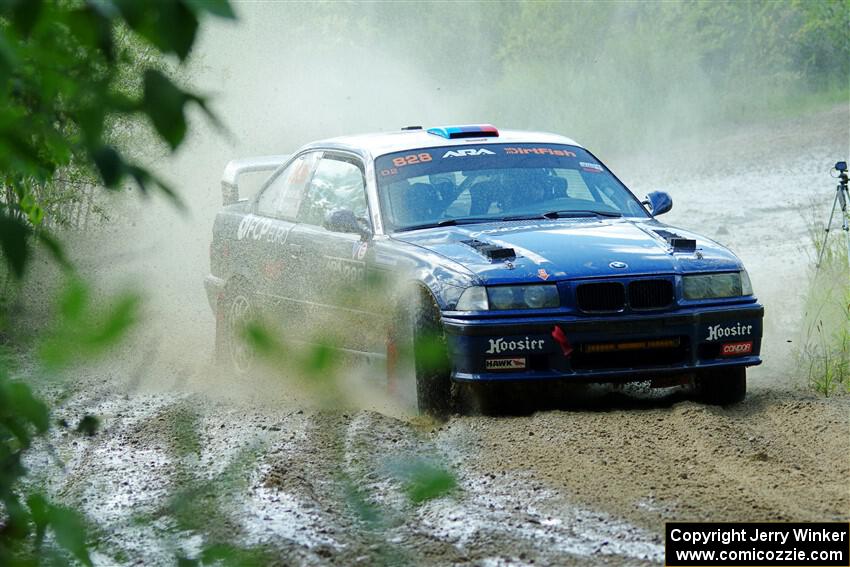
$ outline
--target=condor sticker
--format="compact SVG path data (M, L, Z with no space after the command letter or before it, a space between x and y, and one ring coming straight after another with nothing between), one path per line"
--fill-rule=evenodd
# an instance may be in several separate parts
M752 353L753 343L752 341L742 341L738 342L722 343L720 354L725 357L746 355Z
M526 358L522 357L515 358L493 358L485 360L485 369L489 371L500 371L521 370L526 368Z

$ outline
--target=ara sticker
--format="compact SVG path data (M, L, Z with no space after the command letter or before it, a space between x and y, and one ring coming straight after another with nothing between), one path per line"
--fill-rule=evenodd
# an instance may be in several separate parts
M550 275L549 274L545 269L541 268L537 270L537 276L541 279L545 281L549 279Z
M603 169L601 165L594 163L584 162L580 162L579 164L581 168L585 171L596 173L599 173L603 171Z
M444 153L443 158L454 157L465 157L472 156L491 155L495 155L495 152L493 152L484 148L464 148L466 149L450 150Z

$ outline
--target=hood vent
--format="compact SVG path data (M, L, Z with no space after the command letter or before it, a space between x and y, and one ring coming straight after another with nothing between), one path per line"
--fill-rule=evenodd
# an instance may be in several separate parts
M673 249L674 252L692 253L696 251L696 240L684 238L677 234L664 230L654 230L654 232L666 240Z
M515 251L511 248L507 248L497 245L492 244L474 239L461 241L461 243L470 247L483 256L491 260L497 260L515 258L516 256Z

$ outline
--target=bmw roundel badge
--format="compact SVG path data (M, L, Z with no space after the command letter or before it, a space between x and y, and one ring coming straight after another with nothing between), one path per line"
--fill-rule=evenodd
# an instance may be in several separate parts
M629 266L625 263L620 261L613 261L609 263L609 267L616 269L624 269L628 267Z

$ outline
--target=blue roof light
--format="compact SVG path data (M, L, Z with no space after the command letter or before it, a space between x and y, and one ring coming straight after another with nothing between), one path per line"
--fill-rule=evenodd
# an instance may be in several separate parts
M489 124L475 124L471 125L449 126L429 128L426 132L449 139L469 138L490 137L499 137L498 130L493 126Z

